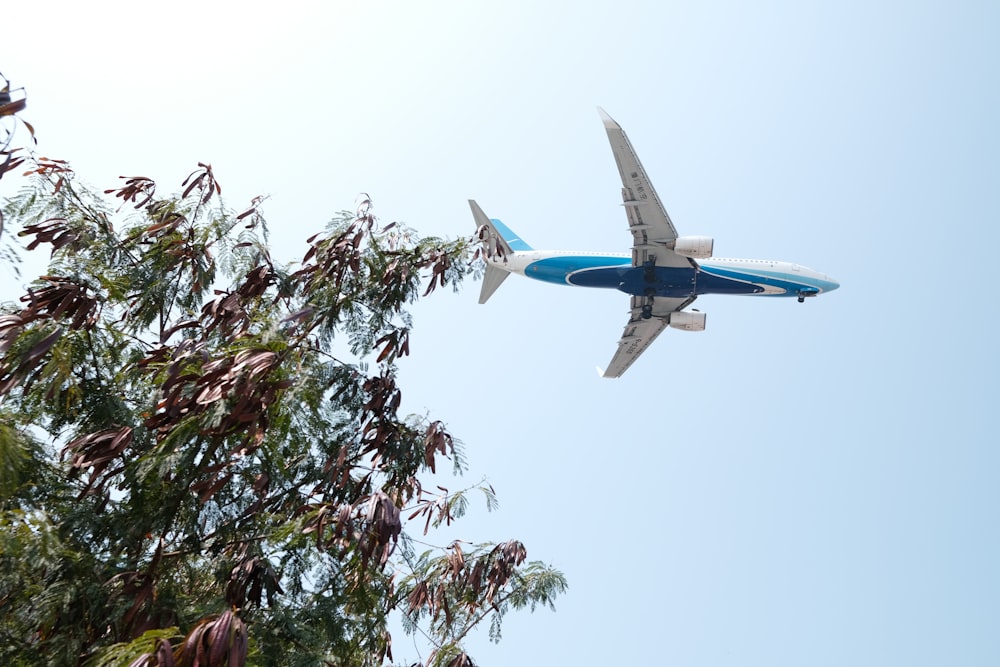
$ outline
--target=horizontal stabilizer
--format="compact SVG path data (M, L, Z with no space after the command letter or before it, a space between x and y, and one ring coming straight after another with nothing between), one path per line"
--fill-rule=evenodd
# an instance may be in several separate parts
M510 274L510 273L492 264L487 263L480 294L479 300L479 304L484 304Z

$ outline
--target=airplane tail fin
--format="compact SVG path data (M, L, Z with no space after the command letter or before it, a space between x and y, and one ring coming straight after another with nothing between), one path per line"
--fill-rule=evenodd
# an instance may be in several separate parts
M510 273L495 261L504 262L503 258L515 252L533 250L530 246L516 235L498 219L489 219L479 206L474 200L468 200L474 217L480 240L488 257L494 261L487 261L479 301L480 305L485 303Z

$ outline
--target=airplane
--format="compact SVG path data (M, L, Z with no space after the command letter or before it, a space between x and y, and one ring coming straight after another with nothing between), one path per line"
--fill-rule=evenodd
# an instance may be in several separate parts
M512 272L548 283L596 288L616 289L630 295L630 316L608 368L597 372L604 378L620 378L667 326L686 331L704 331L706 324L706 313L687 309L700 295L719 294L794 297L800 302L837 289L840 284L829 276L797 264L770 260L713 258L714 241L712 237L679 235L622 127L602 109L598 108L621 176L623 203L633 240L631 253L544 251L535 250L499 220L489 218L474 200L469 200L486 263L479 301L483 305Z

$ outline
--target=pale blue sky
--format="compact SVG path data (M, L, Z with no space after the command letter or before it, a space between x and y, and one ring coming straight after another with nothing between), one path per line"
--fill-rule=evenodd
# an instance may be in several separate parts
M536 247L621 251L630 243L615 165L595 107L600 104L625 128L681 233L714 235L718 255L792 260L837 277L842 289L811 302L705 297L709 329L697 335L669 330L620 381L600 380L593 368L609 361L626 318L627 298L619 293L563 288L512 278L482 307L476 284L418 306L411 358L401 362L405 404L443 419L468 446L470 484L487 474L501 496L500 512L474 511L447 539L524 539L530 556L556 564L571 582L556 611L509 617L498 647L479 637L471 647L481 664L666 664L691 666L1000 665L1000 458L995 431L998 365L993 266L1000 222L1000 5L988 2L457 2L163 3L158 11L132 2L20 4L4 8L0 71L29 90L28 118L38 129L41 153L68 159L87 182L109 189L120 174L152 176L165 188L180 183L198 160L212 162L233 208L262 193L279 257L298 259L307 238L362 191L371 193L380 217L407 222L423 233L454 237L474 229L466 200L473 198ZM416 658L410 643L397 637L396 658ZM8 272L0 296L16 293Z

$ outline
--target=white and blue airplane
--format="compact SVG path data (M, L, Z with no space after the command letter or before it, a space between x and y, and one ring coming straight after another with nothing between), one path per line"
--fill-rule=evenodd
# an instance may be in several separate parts
M679 236L621 126L599 108L622 180L623 202L633 240L631 253L540 251L532 248L498 219L489 219L474 200L469 201L485 253L486 269L478 303L485 303L511 272L554 284L617 289L631 296L630 316L611 362L600 374L608 378L621 377L667 326L686 331L704 331L707 315L696 310L686 310L700 295L719 294L795 297L799 302L839 288L839 284L829 276L797 264L768 260L712 258L714 239L702 236Z

